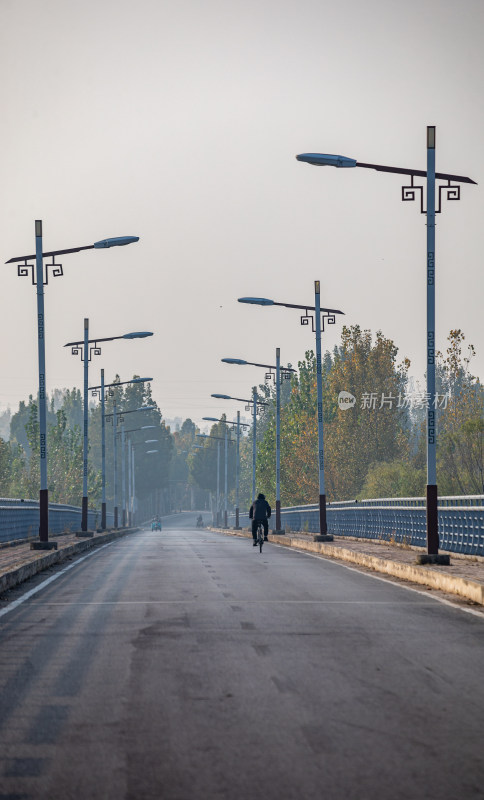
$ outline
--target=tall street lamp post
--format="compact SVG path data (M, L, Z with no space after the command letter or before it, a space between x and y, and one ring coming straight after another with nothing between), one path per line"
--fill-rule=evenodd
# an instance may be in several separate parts
M307 326L311 320L312 329L315 334L316 356L317 390L318 418L318 462L319 484L319 534L314 536L314 541L333 541L333 536L328 534L327 523L324 465L323 403L322 398L322 367L321 332L324 328L325 319L330 324L335 324L336 314L343 314L343 312L333 309L321 308L320 301L320 282L315 280L315 306L290 304L277 302L266 298L249 297L239 298L239 302L267 306L275 305L305 310L305 314L301 316L301 325Z
M130 448L131 470L131 486L130 490L131 494L131 505L130 520L131 524L134 524L135 514L137 510L137 506L135 490L135 448L134 444L131 444L131 440L129 440ZM153 426L142 426L141 428L133 429L131 430L143 430L157 427L152 425Z
M219 475L220 453L220 442L224 440L224 525L226 529L228 526L228 444L233 442L228 439L228 427L226 427L224 437L220 437L203 434L197 434L197 438L217 440L217 528L219 525L219 518L220 514L219 503L219 498L220 482Z
M123 339L145 338L153 335L153 332L133 332L118 336L93 339L89 339L89 321L86 317L84 320L84 341L70 342L63 346L67 347L71 347L73 355L81 354L81 360L84 364L84 388L83 411L83 490L82 505L81 532L87 534L88 530L88 390L88 373L89 363L93 355L100 355L102 351L98 343Z
M128 526L133 525L134 511L134 446L131 441L131 439L128 435L128 483L127 506L126 516ZM137 430L141 430L141 428L136 429L130 429L124 433L129 433ZM145 443L152 442L159 441L157 440L145 440ZM154 426L144 426L147 427L156 427Z
M239 477L240 467L240 429L251 427L246 423L240 423L240 411L237 411L237 421L228 421L211 417L203 417L203 420L215 422L221 422L236 428L236 497L235 520L235 529L240 530L239 521L239 485L240 481Z
M216 507L215 526L220 528L220 442L223 441L222 437L209 436L205 434L196 434L200 438L217 440L217 478L216 501ZM227 489L227 479L225 485L225 504L227 508L227 499L226 495ZM225 452L225 471L227 476L227 455Z
M419 563L436 563L447 564L450 560L448 555L439 555L438 512L438 495L436 474L437 408L437 396L435 390L435 287L436 272L435 251L435 215L441 213L442 197L445 196L447 200L460 200L460 183L475 184L476 182L468 177L435 172L436 126L427 126L427 170L408 169L360 162L355 159L331 154L305 153L296 156L297 160L317 166L330 166L348 168L359 167L410 176L410 185L402 186L402 201L414 201L418 195L420 202L420 212L426 215L427 231L426 271L427 299L426 363L427 397L428 401L426 424L427 476L426 498L427 518L427 554L418 556ZM424 206L424 186L414 184L414 177L426 179L426 210ZM448 182L438 186L438 203L436 208L436 180Z
M257 392L257 388L254 385L252 392L252 397L250 400L229 396L224 394L214 393L210 396L219 399L234 400L246 403L245 410L249 411L252 410L253 418L253 436L252 459L252 503L255 499L256 489L256 451L257 415L267 403L259 399Z
M126 449L126 435L134 431L143 430L150 428L154 428L157 426L143 426L139 428L125 430L124 424L122 427L122 439L123 443L122 448L122 523L123 527L132 523L132 508L133 504L132 483L133 478L132 473L132 447L131 440L128 436L128 446ZM145 444L157 443L159 439L145 440ZM126 470L127 472L127 490L126 487ZM126 468L126 461L127 459L127 471ZM157 450L150 452L159 452ZM126 450L128 455L126 459Z
M117 478L117 425L122 422L125 415L142 411L149 411L155 409L156 406L143 406L137 409L133 409L129 411L124 411L118 412L116 401L114 398L113 403L113 412L106 415L106 419L112 418L113 422L113 458L114 462L113 466L114 502L114 528L118 528ZM149 426L153 428L157 426Z
M101 441L102 469L101 473L102 477L102 496L101 519L101 526L102 530L106 530L106 455L105 432L105 403L106 395L105 390L107 389L109 395L113 396L114 393L112 388L126 384L150 382L154 379L150 377L144 378L133 378L132 380L112 383L106 385L104 382L104 369L101 369L101 383L99 386L89 387L89 391L92 391L92 395L97 396L100 391L101 403Z
M221 362L240 365L250 365L260 367L266 369L266 381L274 378L276 385L276 528L272 533L281 534L285 533L281 526L280 474L280 393L281 379L290 379L290 372L295 373L295 369L288 367L281 369L280 362L280 348L276 348L276 365L261 364L240 359L227 358L223 358Z
M31 543L31 549L57 549L57 543L49 540L47 466L46 390L45 339L44 285L48 284L49 267L52 271L52 277L63 276L63 268L61 263L56 261L56 256L78 252L90 249L102 249L117 246L122 246L138 241L140 237L118 237L102 240L91 245L47 252L43 253L43 241L42 220L35 220L35 241L36 249L35 254L11 258L5 263L18 263L18 276L26 277L31 276L32 284L36 286L37 298L37 326L38 348L39 394L40 473L39 512L39 540ZM45 278L43 258L52 257L52 262L45 265ZM35 266L27 262L35 260Z

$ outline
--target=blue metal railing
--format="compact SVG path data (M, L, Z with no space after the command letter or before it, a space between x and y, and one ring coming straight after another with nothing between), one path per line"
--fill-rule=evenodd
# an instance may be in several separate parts
M426 547L426 498L386 498L357 501L334 502L327 505L328 532L341 537L345 536L392 541L422 547ZM484 495L439 498L438 514L440 549L455 552L484 556ZM319 505L307 505L281 509L282 528L296 532L319 533ZM241 514L239 523L244 526L249 524L248 514ZM234 515L229 519L234 525Z
M7 498L0 498L0 543L10 541L39 537L39 505L38 501L28 499L22 500ZM56 534L64 532L81 530L81 508L72 505L54 504L49 504L49 533ZM101 512L89 510L88 515L88 530L95 530L101 523ZM114 513L107 513L107 527L111 527L114 523Z

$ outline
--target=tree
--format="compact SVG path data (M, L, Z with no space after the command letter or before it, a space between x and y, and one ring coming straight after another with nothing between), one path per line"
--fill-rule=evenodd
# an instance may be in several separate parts
M344 326L340 350L335 356L328 378L328 387L334 414L327 428L326 446L328 469L329 494L336 499L350 499L360 494L370 467L375 464L408 458L408 411L403 402L410 363L407 358L399 366L396 361L398 350L393 341L384 337L381 331L377 332L374 340L370 330L362 331L359 326ZM343 391L348 392L357 399L353 407L344 410L336 409L339 393Z
M221 421L211 425L210 436L216 438L198 439L201 448L192 451L188 458L189 474L189 479L192 484L203 490L215 493L217 488L217 459L218 445L220 446L219 473L220 498L224 491L224 473L225 461L224 446L225 433L227 429L228 437L227 482L229 495L235 484L235 438L233 432L225 421L227 416L223 415Z
M162 414L152 396L150 383L131 383L111 387L105 404L106 426L106 448L107 498L108 504L114 502L114 434L117 441L118 508L121 506L123 489L122 477L123 456L125 461L125 482L127 495L127 473L128 439L134 449L136 495L140 504L153 509L153 513L159 513L162 495L169 485L169 472L173 449L173 437L162 419ZM101 409L99 404L90 412L90 459L97 471L101 470ZM114 433L114 402L116 402L118 424ZM125 446L123 454L122 435L123 424L125 432ZM112 383L119 383L120 379L117 374ZM153 443L147 445L147 440L157 440ZM148 453L149 449L157 452Z
M409 418L402 399L405 391L409 362L396 363L397 347L379 331L374 339L370 331L363 331L357 326L343 328L340 346L334 349L333 354L326 353L323 360L323 404L326 494L329 500L355 498L361 491L371 465L407 457ZM291 383L291 395L281 414L281 499L283 506L318 502L319 489L317 459L318 455L316 365L314 353L309 350L299 365L299 374ZM275 490L275 421L271 410L263 441L259 447L257 483ZM338 398L341 391L351 394L355 399L354 405L345 410L339 409Z
M439 409L437 435L437 479L440 495L463 494L479 494L484 492L483 438L484 434L484 389L480 381L470 373L470 365L476 353L472 344L468 346L466 356L463 352L464 334L459 328L450 331L448 338L449 345L444 358L443 353L438 353L441 392L445 397L445 407Z
M368 471L361 493L361 498L365 499L376 498L409 497L421 497L425 495L426 476L425 469L417 469L410 463L400 458L390 463L384 462L373 465Z

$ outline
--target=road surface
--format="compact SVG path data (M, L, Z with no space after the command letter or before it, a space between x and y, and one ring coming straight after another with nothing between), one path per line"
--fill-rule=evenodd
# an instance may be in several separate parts
M164 519L163 532L140 531L103 547L68 566L45 573L8 594L0 606L0 800L85 800L321 800L396 800L400 798L450 800L484 797L484 620L426 596L326 560L268 543L261 555L250 540L184 527L186 514Z

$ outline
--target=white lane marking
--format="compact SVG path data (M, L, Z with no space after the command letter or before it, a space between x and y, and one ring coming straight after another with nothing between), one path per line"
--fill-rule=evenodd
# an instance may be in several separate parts
M416 589L409 586L397 579L393 580L372 574L348 565L344 564L337 560L323 555L308 553L307 551L291 548L291 552L329 562L348 570L367 577L373 579L413 592L422 596L427 589ZM457 604L458 594L455 603L435 594L427 594L425 598L439 602L450 607L472 615L484 620L484 612L464 607ZM281 549L288 550L287 546L272 543L272 546L277 547ZM465 597L460 599L465 602ZM432 589L432 592L439 591Z
M275 600L247 600L232 597L228 599L216 599L212 600L208 599L180 600L163 600L155 601L151 600L141 601L91 601L79 602L75 601L55 602L39 602L42 607L46 606L68 606L72 605L81 606L102 606L131 605L135 606L185 604L201 605L218 604L226 604L230 605L236 602L238 603L259 605L268 604L287 605L285 604L318 605L370 605L399 606L406 605L410 606L421 605L426 605L426 603L417 603L414 601L403 602L399 601L359 601L335 600L331 601L323 600L303 600L305 601L279 599Z
M0 609L0 617L2 617L19 606L27 600L71 569L75 567L91 556L114 543L115 542L110 542L93 550L83 557L70 564L54 575L53 575L31 590L27 592L21 597L2 609Z

